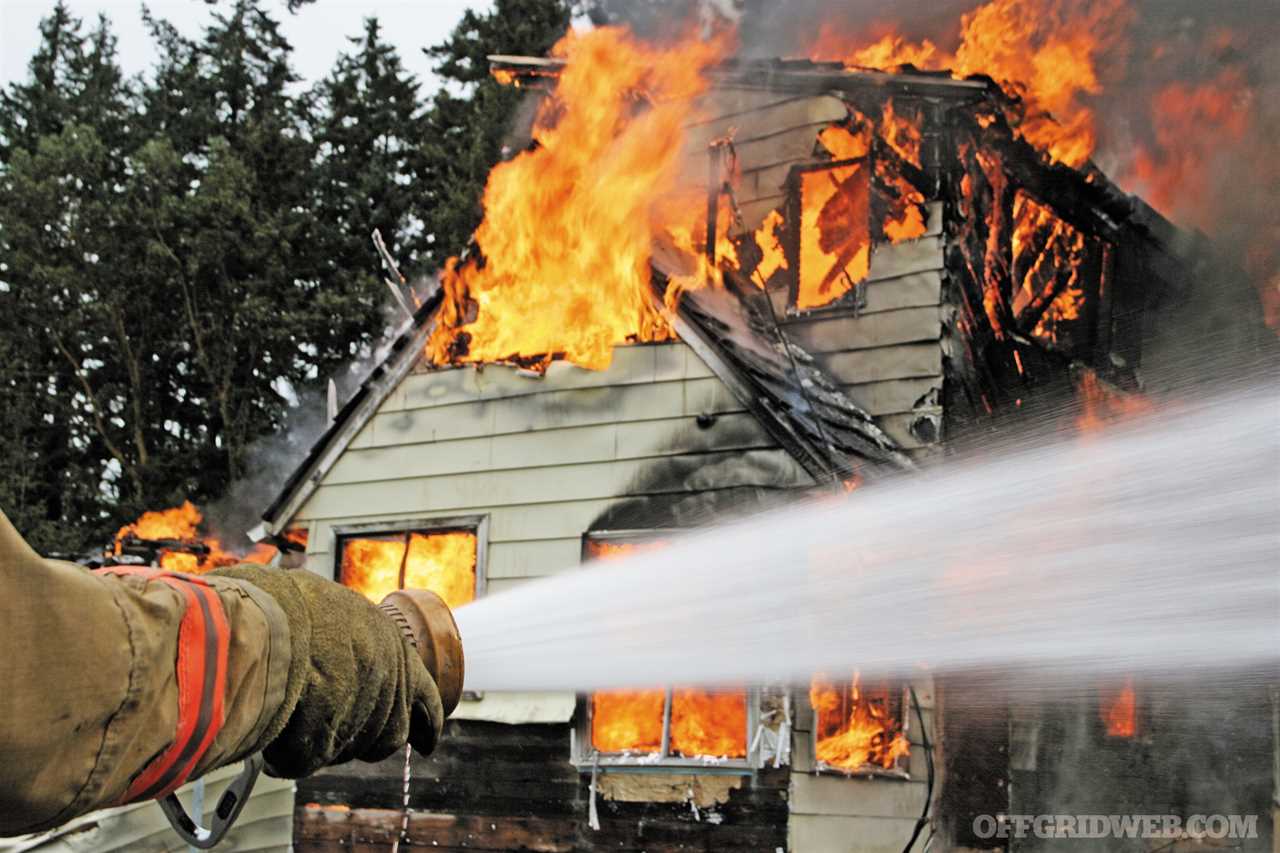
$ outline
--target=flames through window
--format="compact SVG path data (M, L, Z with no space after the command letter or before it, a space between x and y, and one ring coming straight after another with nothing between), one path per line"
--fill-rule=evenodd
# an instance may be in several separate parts
M820 766L852 773L905 773L910 749L906 733L907 707L904 689L889 682L865 682L856 671L851 678L836 681L823 674L814 675L808 696L814 712L815 756Z
M393 590L403 588L427 589L440 595L452 609L475 599L478 589L478 573L480 536L478 526L423 526L401 531L340 535L338 552L338 578L341 583L358 591L376 603Z
M748 752L748 692L744 689L712 690L690 687L602 691L589 696L587 738L592 750L624 762L631 758L640 763L654 761L713 758L731 760L745 760ZM584 549L586 558L600 560L617 559L639 551L664 547L664 541L652 539L587 538Z

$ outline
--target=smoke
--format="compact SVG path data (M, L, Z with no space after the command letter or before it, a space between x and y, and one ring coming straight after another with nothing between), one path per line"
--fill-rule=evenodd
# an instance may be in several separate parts
M282 396L292 399L281 429L256 441L247 449L244 465L247 475L232 483L222 498L205 508L205 527L229 549L247 551L250 543L246 533L260 522L262 513L277 496L285 483L330 425L326 381L315 387L298 392L291 388L282 389ZM389 301L383 306L384 318L383 333L376 343L334 372L330 378L336 384L339 410L349 400L372 370L386 358L390 347L403 331L406 318L402 310ZM437 285L433 282L415 282L414 290L420 294L431 291Z

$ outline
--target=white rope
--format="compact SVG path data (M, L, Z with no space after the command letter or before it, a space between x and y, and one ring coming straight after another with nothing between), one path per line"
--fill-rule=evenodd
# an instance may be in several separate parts
M403 770L402 801L402 815L399 833L391 848L392 853L398 853L401 842L408 843L408 826L410 814L410 795L412 747L406 743Z
M597 806L598 753L593 759L590 789L589 814L589 825L592 830L598 831L600 828Z

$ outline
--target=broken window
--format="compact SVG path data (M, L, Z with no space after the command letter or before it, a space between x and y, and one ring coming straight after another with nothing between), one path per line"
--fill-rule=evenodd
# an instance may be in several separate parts
M358 591L376 603L392 591L403 588L427 589L438 594L452 609L475 599L482 585L483 546L482 519L417 522L395 530L380 529L364 530L350 528L337 531L337 577L341 583Z
M814 715L814 745L815 765L819 768L860 775L885 775L906 776L910 748L907 736L908 720L908 705L906 688L888 681L865 682L856 671L850 678L836 681L823 674L815 675L811 682L809 696Z
M577 750L576 759L583 763L622 764L689 763L746 764L751 710L750 693L745 689L712 690L693 687L660 687L644 690L599 691L586 698L580 737L585 748ZM584 557L593 560L616 559L639 551L664 547L665 541L641 534L590 534L584 542Z
M795 273L792 277L791 306L794 311L806 311L846 303L856 298L855 286L868 277L871 251L870 207L871 170L869 159L863 158L794 167L788 180L788 208L785 218L792 231L790 241L796 257L787 261Z
M1044 346L1072 357L1091 343L1087 308L1098 292L1104 264L1102 244L1071 225L1053 210L1020 189L1014 197L1011 245L1012 296L1011 310L1018 328Z

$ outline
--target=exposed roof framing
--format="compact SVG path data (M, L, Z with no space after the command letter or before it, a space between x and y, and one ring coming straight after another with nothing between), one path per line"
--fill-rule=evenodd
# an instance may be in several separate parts
M726 271L726 290L707 289L682 293L672 321L680 337L697 353L773 436L818 482L840 481L876 470L901 470L915 467L909 458L841 389L806 350L789 340L768 315L764 299L747 293L733 272ZM666 280L655 270L655 287L662 287Z

